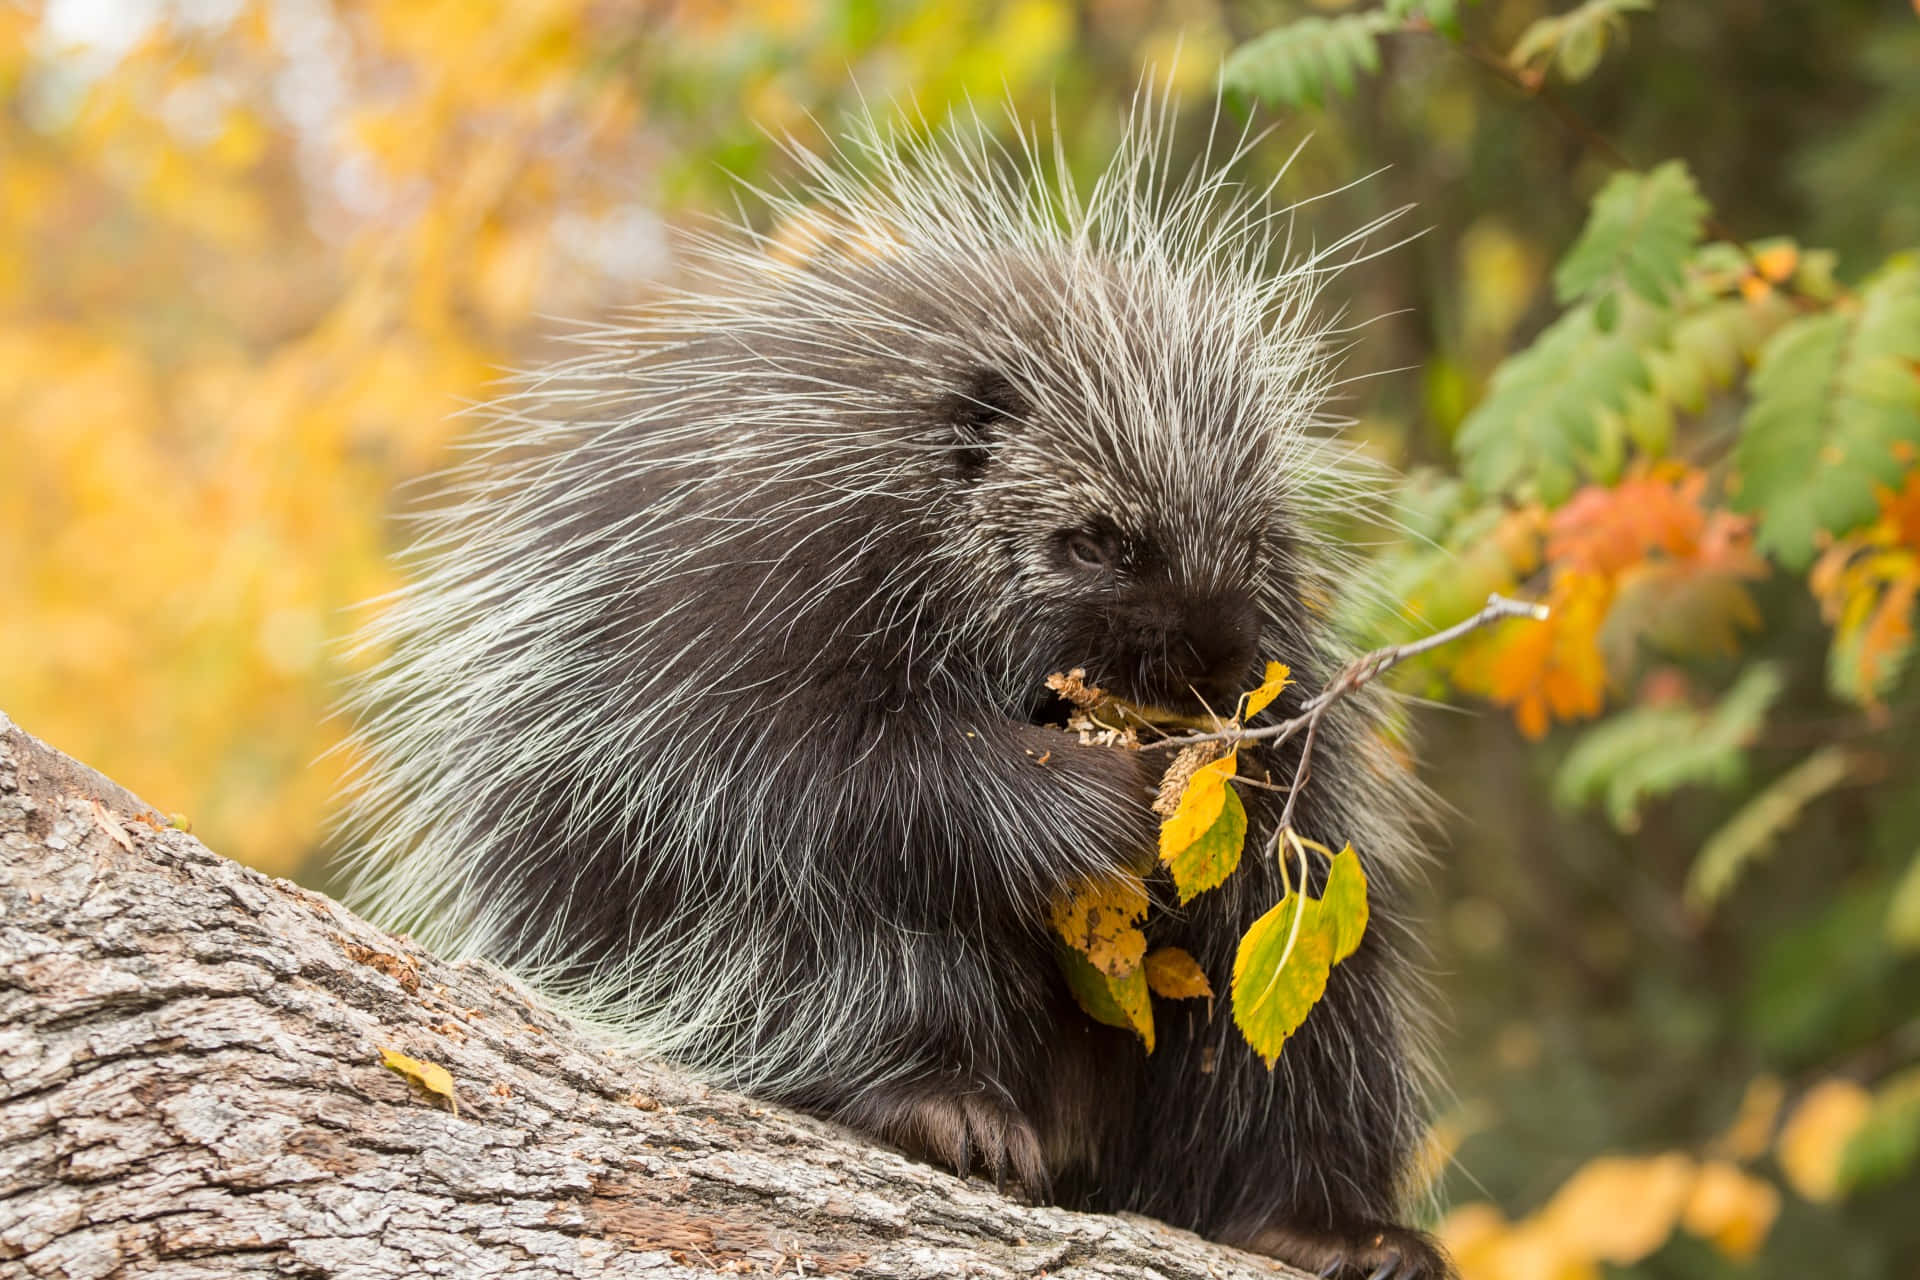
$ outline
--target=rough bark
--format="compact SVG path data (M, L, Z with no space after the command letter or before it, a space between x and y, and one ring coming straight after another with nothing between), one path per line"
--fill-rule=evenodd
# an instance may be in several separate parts
M834 1275L858 1277L1271 1277L1297 1274L1145 1219L1079 1214L1018 1204L814 1120L694 1083L667 1067L602 1045L531 1001L504 976L479 966L444 964L362 921L326 897L220 858L109 780L37 742L0 714L0 1277L280 1277ZM385 1047L451 1072L458 1112L380 1064Z

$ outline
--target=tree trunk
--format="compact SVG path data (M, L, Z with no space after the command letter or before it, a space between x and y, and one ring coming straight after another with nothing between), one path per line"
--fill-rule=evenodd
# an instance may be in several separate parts
M112 782L23 733L0 713L0 1277L122 1277L659 1277L731 1274L879 1277L1272 1277L1298 1274L1149 1220L1023 1206L812 1119L694 1083L667 1067L603 1045L533 1002L506 977L479 965L446 965L355 917L324 896L220 858ZM386 1049L450 1073L451 1100L381 1064Z

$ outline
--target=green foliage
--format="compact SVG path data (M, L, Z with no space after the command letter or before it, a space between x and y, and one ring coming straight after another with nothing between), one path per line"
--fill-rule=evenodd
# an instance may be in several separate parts
M1150 994L1144 965L1136 967L1117 977L1102 973L1079 949L1056 943L1054 950L1065 979L1080 1008L1097 1021L1109 1026L1140 1034L1150 1053L1153 1045L1153 1029Z
M1633 393L1648 387L1647 349L1658 344L1667 332L1668 320L1660 311L1630 299L1621 304L1613 326L1600 326L1594 303L1579 304L1549 326L1529 348L1506 361L1494 372L1486 396L1464 421L1455 442L1466 477L1484 494L1526 493L1554 506L1569 496L1582 476L1610 476L1618 470L1624 446L1617 424Z
M1561 766L1555 782L1556 801L1569 808L1600 802L1618 830L1636 830L1642 801L1691 785L1735 786L1744 776L1746 749L1784 685L1781 673L1763 664L1747 670L1716 706L1703 710L1680 706L1639 707L1619 714L1583 734Z
M1910 951L1920 951L1920 853L1916 853L1896 885L1888 909L1886 919L1886 936L1895 947Z
M1510 62L1523 67L1551 61L1568 82L1585 80L1597 68L1611 42L1625 37L1627 13L1651 11L1654 0L1588 0L1575 9L1561 15L1539 18L1523 32L1508 55Z
M1381 64L1377 38L1397 25L1393 16L1384 10L1326 18L1308 17L1272 30L1238 49L1229 57L1222 71L1223 86L1228 91L1251 96L1267 103L1297 107L1320 104L1333 91L1350 94L1359 72L1376 72Z
M1686 891L1690 903L1704 909L1715 905L1751 863L1769 851L1779 836L1793 825L1809 802L1842 783L1856 768L1856 762L1843 748L1827 745L1776 779L1748 802L1706 842L1690 871Z
M1613 324L1612 296L1624 286L1654 306L1663 306L1681 286L1688 256L1701 237L1707 208L1684 164L1671 160L1646 174L1620 173L1613 176L1595 198L1587 225L1556 271L1554 281L1557 298L1563 305L1590 298L1598 299L1597 323L1605 330Z
M1889 1183L1920 1166L1920 1068L1913 1068L1893 1076L1876 1090L1868 1117L1842 1151L1839 1175L1840 1186L1850 1190L1861 1190Z
M1669 161L1646 175L1615 174L1596 197L1584 231L1554 272L1555 295L1572 308L1546 329L1527 350L1505 361L1494 374L1487 395L1465 420L1455 443L1468 476L1483 493L1526 492L1554 506L1566 498L1582 476L1608 478L1616 474L1629 442L1658 457L1671 433L1674 407L1698 412L1710 386L1729 381L1757 323L1753 307L1686 288L1690 255L1699 241L1707 208L1684 164Z
M1890 852L1920 845L1911 761L1920 751L1920 388L1919 219L1914 60L1920 37L1905 6L1772 6L1764 23L1727 22L1724 6L1521 2L1480 23L1392 2L1394 70L1351 111L1367 134L1405 129L1391 163L1417 171L1404 190L1461 240L1422 246L1413 273L1438 290L1369 278L1369 287L1434 320L1421 390L1364 413L1419 462L1452 457L1411 484L1393 514L1404 533L1376 561L1377 598L1342 615L1375 644L1495 591L1539 594L1555 611L1541 630L1490 636L1401 668L1404 688L1434 697L1488 696L1532 738L1617 704L1596 728L1545 740L1562 812L1597 807L1622 836L1568 819L1543 837L1535 821L1475 823L1485 854L1448 868L1463 942L1452 956L1473 1003L1504 991L1460 1036L1450 1066L1471 1062L1498 1133L1462 1157L1502 1204L1552 1202L1539 1170L1616 1146L1667 1143L1679 1099L1697 1115L1731 1114L1728 1071L1817 1082L1883 1076L1836 1179L1847 1114L1800 1126L1793 1153L1775 1119L1746 1117L1740 1143L1698 1128L1684 1149L1703 1160L1687 1227L1765 1274L1883 1274L1920 1248L1911 1214L1879 1213L1871 1232L1808 1204L1920 1175L1911 993L1920 977L1920 857L1895 867ZM1543 1211L1496 1229L1478 1218L1454 1244L1465 1276L1506 1274L1521 1249L1541 1274L1584 1274L1634 1259L1582 1251L1586 1228ZM1475 812L1529 813L1514 778L1536 754L1512 742L1490 767L1491 729L1440 726L1442 794ZM1324 28L1303 22L1261 38L1297 61L1273 103L1326 100L1338 83L1302 52ZM1618 152L1650 157L1648 170L1607 178L1577 228L1569 192ZM1726 1263L1674 1244L1647 1266L1689 1280L1723 1274ZM1384 29L1363 13L1349 30L1367 37L1346 72L1367 70ZM1709 1224L1737 1183L1754 1217ZM1556 1066L1519 1085L1540 1031ZM1473 56L1460 60L1412 34L1432 27ZM1728 894L1773 848L1781 852L1733 906ZM1775 1175L1802 1197L1776 1224ZM1602 78L1607 83L1561 98L1545 83ZM1503 59L1480 29L1522 30ZM1733 242L1724 227L1796 234ZM1720 789L1707 807L1679 794L1684 787ZM1866 68L1840 95L1834 67ZM1641 819L1650 798L1665 795L1660 823ZM1634 992L1630 1021L1612 1006L1621 989ZM1648 1055L1675 1065L1649 1084ZM1684 892L1664 888L1674 868L1688 869ZM1633 57L1615 58L1632 16ZM1603 879L1610 893L1567 892ZM1613 858L1633 871L1595 876Z
M1742 478L1735 505L1760 517L1760 544L1790 566L1802 569L1812 558L1820 533L1842 533L1868 522L1876 511L1876 488L1898 486L1915 449L1920 445L1920 271L1912 265L1896 265L1879 276L1851 307L1807 315L1788 324L1764 347L1753 375L1753 393L1734 460Z

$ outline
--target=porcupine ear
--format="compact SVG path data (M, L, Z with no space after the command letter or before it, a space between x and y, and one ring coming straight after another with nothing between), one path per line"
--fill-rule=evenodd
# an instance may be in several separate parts
M981 367L969 373L958 388L941 402L942 416L951 433L953 466L961 479L977 479L986 469L991 457L991 445L999 439L1008 424L1022 419L1028 412L1027 400L1003 373L989 367Z

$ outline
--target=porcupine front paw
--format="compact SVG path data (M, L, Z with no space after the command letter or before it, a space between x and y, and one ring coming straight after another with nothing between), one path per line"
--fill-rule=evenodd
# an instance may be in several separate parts
M838 1118L926 1162L950 1168L964 1178L978 1170L990 1177L1003 1192L1014 1182L1031 1200L1045 1198L1049 1181L1039 1136L1031 1122L995 1089L958 1077L881 1086L844 1107Z
M1342 1231L1316 1231L1293 1226L1268 1226L1255 1235L1246 1246L1328 1280L1453 1280L1456 1274L1441 1247L1424 1233L1388 1224L1373 1224Z

